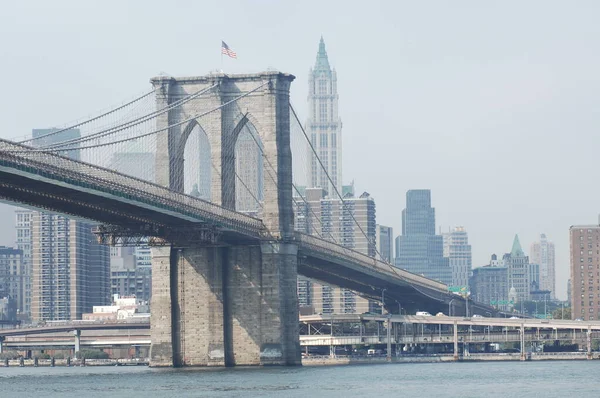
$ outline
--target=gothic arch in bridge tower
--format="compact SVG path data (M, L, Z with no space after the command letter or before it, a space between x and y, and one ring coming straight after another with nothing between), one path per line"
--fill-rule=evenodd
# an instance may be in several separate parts
M200 124L194 118L185 128L181 137L178 151L183 157L183 170L184 192L205 200L211 201L212 197L211 188L211 179L213 171L211 149L211 145L207 134Z
M235 189L236 200L235 209L250 215L260 217L260 212L264 196L263 188L265 175L269 175L269 170L264 168L269 166L264 162L262 141L254 125L251 121L247 121L237 134L234 147L235 155L235 168L236 172ZM244 118L249 119L247 113ZM237 126L244 121L240 120Z

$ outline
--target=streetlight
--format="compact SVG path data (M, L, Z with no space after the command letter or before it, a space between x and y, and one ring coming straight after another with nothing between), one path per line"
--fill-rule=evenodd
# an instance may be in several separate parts
M452 298L449 303L449 307L448 316L452 316L452 305L451 307L453 300L454 302L455 298Z
M384 294L387 289L385 288L382 289L381 304L381 313L383 316L385 309L384 310L385 305Z
M398 305L398 310L399 310L398 314L401 315L402 315L402 310L401 303L399 301L395 300L395 301Z

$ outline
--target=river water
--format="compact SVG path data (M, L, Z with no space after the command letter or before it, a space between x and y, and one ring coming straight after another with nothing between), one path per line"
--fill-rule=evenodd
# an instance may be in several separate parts
M394 364L281 368L177 369L152 369L145 367L110 367L0 368L0 397L109 397L113 398L126 397L248 397L396 397L402 395L408 397L524 397L548 398L555 397L600 397L600 361L553 361L545 362L433 363L429 364Z

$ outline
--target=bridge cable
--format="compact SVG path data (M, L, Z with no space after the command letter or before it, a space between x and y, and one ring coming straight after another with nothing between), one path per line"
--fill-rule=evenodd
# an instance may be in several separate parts
M79 123L71 125L68 127L60 129L56 131L50 132L41 136L20 141L16 142L19 144L23 144L44 138L58 134L92 122L116 112L145 98L153 94L157 91L158 87L153 90L139 97L116 108L97 116Z
M87 136L68 140L46 146L45 149L49 149L60 148L97 139L114 134L118 132L126 130L134 126L138 125L155 118L176 108L194 99L217 86L217 84L215 84L177 101L161 109L127 122L123 124L94 133ZM78 147L71 148L72 149L82 149Z
M62 152L66 152L76 150L80 150L103 147L113 145L124 142L135 140L156 134L171 129L169 128L177 127L190 122L190 121L201 118L249 95L268 84L270 82L265 82L259 86L231 100L212 109L193 116L184 120L162 128L138 135L115 141L81 147L52 149L39 149L33 148L26 150L9 150L5 152L18 153L45 152L45 153Z
M292 105L290 103L290 108L304 136L304 137L315 157L333 188L340 199L344 208L349 214L360 231L370 244L372 244L364 230L356 219L353 213L349 211L343 198L324 165L301 123ZM376 261L380 261L388 266L391 271L400 279L406 282L422 294L436 300L441 301L441 298L436 298L427 294L422 291L412 282L402 277L391 263L385 260L374 244L375 253L382 260L377 260L377 257L372 258Z

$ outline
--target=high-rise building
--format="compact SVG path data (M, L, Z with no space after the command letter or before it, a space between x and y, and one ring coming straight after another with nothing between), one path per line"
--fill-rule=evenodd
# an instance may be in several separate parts
M489 265L484 266L473 269L469 284L472 299L487 305L494 306L502 310L506 310L510 305L508 295L509 291L508 280L508 271L501 260L499 261L494 253Z
M36 211L33 216L32 245L32 320L66 320L81 319L82 314L91 311L93 305L105 305L110 303L110 264L108 247L98 244L92 232L94 224L70 219L60 215Z
M31 281L32 265L31 256L32 248L31 235L32 227L31 223L33 217L34 211L28 209L16 208L15 212L16 230L16 248L22 251L22 265L23 297L20 303L17 303L17 307L20 314L25 318L29 318L31 315Z
M382 261L393 263L393 247L394 243L393 232L393 228L377 224L376 229L376 240L378 251L378 258Z
M93 305L102 305L110 303L110 272L109 249L98 244L92 232L93 223L73 220L58 214L37 211L32 213L30 225L31 247L31 317L35 320L60 320L81 319L81 314L91 311ZM80 138L80 131L73 129L56 133L58 129L33 129L34 146L41 147L68 140ZM79 161L80 154L77 148L64 154ZM24 224L19 226L19 211L17 217L17 232L26 228Z
M149 245L143 245L136 247L110 247L111 294L118 294L123 297L135 295L139 301L150 302L151 294L151 251ZM155 158L153 153L143 152L122 152L113 154L111 161L111 168L122 173L151 182L155 182ZM195 196L201 196L200 192Z
M395 265L410 272L422 275L449 285L452 285L452 271L449 265L449 259L443 256L443 237L435 234L435 209L431 207L431 190L409 190L406 195L406 207L402 213L402 234L396 238L396 252Z
M544 233L540 235L540 240L531 244L530 251L530 259L531 263L539 264L539 289L550 291L550 297L555 300L556 296L555 259L555 244L549 241Z
M141 247L110 247L111 289L111 296L117 294L122 297L136 297L138 301L149 303L151 296L151 254L147 246Z
M23 250L0 246L0 298L10 297L15 303L17 312L22 313L23 311L25 299L25 279L23 263Z
M529 268L529 275L530 293L533 293L535 291L540 291L540 265L536 263L532 263L530 259Z
M321 188L306 188L303 193L304 200L300 199L295 201L296 230L321 237L370 256L375 257L376 239L376 227L375 200L366 192L356 198L349 192L343 201L325 197L326 191ZM350 290L324 285L315 281L300 278L298 284L299 302L301 306L313 305L315 312L328 313L361 313L374 310L374 304L358 296Z
M460 227L456 227L450 232L443 234L444 249L444 257L448 258L449 263L452 273L452 286L461 287L469 285L469 278L471 274L472 264L471 246L468 242L468 235L466 229L461 226Z
M503 258L508 270L508 277L509 289L514 288L516 292L518 302L526 301L530 300L531 282L531 273L529 263L529 258L523 251L517 234L515 236L511 252L505 254Z
M311 143L332 180L337 190L342 193L342 135L342 122L338 115L337 75L335 69L331 70L323 38L321 38L314 68L310 68L309 77L308 112L309 116L306 125L306 131L310 136ZM330 197L336 197L334 190L323 169L320 165L309 146L307 152L309 161L307 178L309 187L319 187L325 189Z
M570 259L571 307L573 320L579 318L586 320L596 320L600 319L600 279L598 271L600 267L600 225L575 225L570 227Z

